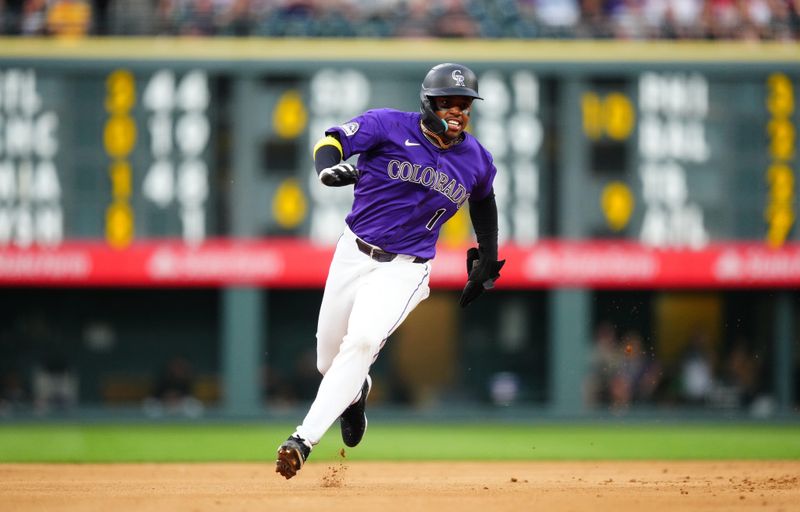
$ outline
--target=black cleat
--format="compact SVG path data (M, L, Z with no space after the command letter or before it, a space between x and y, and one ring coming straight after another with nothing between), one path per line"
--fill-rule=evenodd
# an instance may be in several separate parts
M371 389L371 380L368 375L362 387L360 399L349 406L342 414L340 418L340 422L342 438L346 446L351 447L355 447L360 443L367 428L367 418L365 414L365 408L368 395Z
M311 447L309 443L297 436L292 436L280 446L277 453L276 466L276 472L284 476L287 480L296 475L303 465L311 451Z

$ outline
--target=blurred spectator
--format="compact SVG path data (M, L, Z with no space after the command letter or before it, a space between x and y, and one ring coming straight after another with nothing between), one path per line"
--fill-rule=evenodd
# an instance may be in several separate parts
M300 353L296 358L293 366L286 366L277 362L263 369L262 378L266 399L270 407L294 406L299 402L311 401L315 397L321 377L316 366L316 349L312 346Z
M746 339L740 336L736 339L727 356L722 372L721 379L724 384L733 388L738 405L745 407L749 406L758 392L760 367L758 359L750 350Z
M604 0L581 0L581 15L576 27L576 36L580 38L591 39L604 39L612 37L614 35L608 18L605 13L604 8L605 4Z
M283 37L314 37L314 22L319 12L315 2L311 0L284 0L281 2L277 2L267 11L268 15L262 22L264 26L264 35Z
M746 34L745 30L741 30L744 26L739 6L737 0L707 0L704 7L703 15L703 19L708 31L708 38L718 40L739 38Z
M213 0L184 0L179 3L178 24L178 34L189 36L211 36L216 35L217 31L216 22L216 16L217 6Z
M340 0L333 2L328 2L322 3L319 7L315 22L312 26L312 35L320 37L354 37L357 35L356 26L360 24L360 13L356 11L352 3L345 0Z
M687 346L680 359L680 388L681 398L690 404L704 404L713 390L714 382L714 355L710 339L705 331L697 330L690 336Z
M429 14L428 5L428 0L408 0L401 8L398 18L398 22L393 36L403 38L418 38L431 37L433 32L433 20Z
M518 8L514 10L512 19L506 19L509 23L509 27L506 31L509 37L515 37L531 39L539 36L540 28L536 18L536 4L535 0L520 0L516 2Z
M22 12L20 20L20 33L26 35L44 35L46 24L46 13L47 7L46 0L24 0Z
M15 22L14 17L14 12L10 5L8 0L0 0L0 34L7 34L13 32L13 27Z
M24 386L23 381L18 371L13 370L0 373L0 417L12 414L16 410L22 408L28 401L28 396Z
M355 22L356 28L356 32L359 37L382 38L392 36L396 26L399 22L399 13L401 8L400 3L404 0L384 0L380 1L364 0L356 0L354 6L361 15Z
M32 394L34 409L37 414L46 414L52 411L62 412L71 409L78 403L78 377L67 362L66 358L59 354L51 354L43 359L40 363L33 368L32 381Z
M81 37L87 35L91 29L92 19L92 8L86 0L53 0L47 11L46 18L46 33L51 35L63 37Z
M253 21L251 15L251 0L231 0L222 8L218 14L220 34L230 36L249 36L253 29Z
M146 413L151 416L157 417L165 415L181 415L189 417L198 417L202 415L204 408L202 403L194 395L194 388L195 380L192 366L184 357L175 357L169 361L157 376L155 385L150 397L145 400L144 407Z
M747 39L767 39L772 37L772 27L773 9L768 0L740 0L739 6L741 21L740 37Z
M800 8L800 1L796 0L744 0L745 10L744 18L752 24L759 38L763 40L791 40L793 32L797 37L798 21L797 15Z
M677 39L729 39L796 40L800 31L800 0L0 0L0 31L5 34L144 35L307 37L496 38ZM48 29L47 16L54 20Z
M598 325L595 332L594 349L590 362L590 372L587 384L587 397L590 406L608 405L612 411L621 412L634 405L653 404L661 399L661 392L665 382L661 364L646 349L640 333L635 330L628 330L621 339L617 339L615 328L605 320Z
M592 351L590 357L589 372L586 384L586 398L589 406L594 407L601 405L610 405L614 407L621 405L627 399L625 384L620 372L622 363L622 355L614 326L609 321L602 321L595 329Z
M646 25L646 19L644 15L644 0L607 0L608 15L610 19L610 24L615 38L624 40L627 39L644 39L649 35Z
M785 0L788 6L790 13L789 17L790 21L791 31L795 39L797 39L800 32L800 0Z
M156 18L154 24L154 32L159 35L177 35L177 27L179 23L180 8L179 7L179 0L157 0L156 13Z
M781 40L786 40L797 39L800 32L800 0L774 0L769 3L773 8L773 20L774 38Z
M537 17L541 27L541 36L547 38L573 38L580 19L580 7L577 0L536 0L535 6Z
M431 14L435 19L432 29L434 37L447 38L473 38L478 36L479 32L475 20L470 17L465 8L464 2L460 0L444 0L435 4Z
M703 39L705 36L705 30L702 19L702 14L704 6L704 0L664 0L664 24L660 32L660 37L680 39Z
M150 35L157 32L157 0L112 0L107 11L109 33L116 35L128 36L143 35Z
M621 345L625 355L623 361L621 373L624 381L623 400L624 405L633 404L652 404L660 400L660 391L664 382L662 366L645 348L641 335L637 330L629 330L622 338Z

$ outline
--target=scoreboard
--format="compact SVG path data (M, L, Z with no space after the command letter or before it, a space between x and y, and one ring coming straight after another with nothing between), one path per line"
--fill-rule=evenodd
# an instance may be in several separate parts
M180 75L164 68L142 77L121 66L90 73L51 72L28 67L4 66L0 71L0 149L0 197L4 203L0 217L0 244L21 247L40 246L51 247L71 239L103 239L114 248L126 248L137 238L177 236L192 244L204 240L214 226L206 217L209 200L209 164L214 159L209 143L214 139L211 99L207 74L199 69Z
M509 260L502 286L523 288L569 285L639 287L730 286L797 286L800 282L800 249L797 224L797 139L800 54L782 46L652 44L633 51L622 43L451 42L311 41L179 41L169 48L150 40L77 42L67 48L56 42L5 40L0 47L0 283L14 284L187 286L250 283L274 286L322 286L330 255L352 200L352 190L320 187L313 169L310 150L326 128L344 122L370 107L417 111L420 80L434 63L461 61L478 72L481 96L469 129L493 154L498 171L496 186L502 248ZM472 240L468 213L464 209L442 228L433 285L459 287L463 280L463 250Z

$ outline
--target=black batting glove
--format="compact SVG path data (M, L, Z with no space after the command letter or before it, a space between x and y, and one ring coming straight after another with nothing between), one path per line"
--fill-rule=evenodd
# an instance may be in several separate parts
M339 187L354 184L358 181L359 175L359 171L352 165L346 162L342 162L338 164L324 169L319 174L319 179L324 185L332 187Z
M481 257L480 251L476 248L470 248L467 252L467 266L468 280L460 298L459 303L462 308L465 308L485 291L494 287L494 283L500 276L499 272L505 263L505 260L496 261L487 257Z

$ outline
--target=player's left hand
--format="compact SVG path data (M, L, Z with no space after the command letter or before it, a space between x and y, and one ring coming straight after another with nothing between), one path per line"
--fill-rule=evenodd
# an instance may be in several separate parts
M481 254L477 248L470 248L467 252L467 263L468 281L461 295L459 302L462 308L467 306L485 291L494 287L494 283L500 276L499 272L505 263L505 260L496 261L486 257L481 258Z
M359 177L359 171L352 165L346 162L342 162L338 164L324 169L320 172L319 177L320 181L327 186L336 187L344 186L356 183Z

